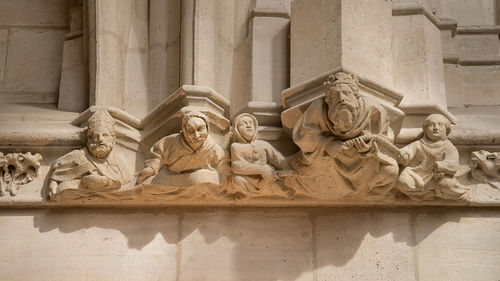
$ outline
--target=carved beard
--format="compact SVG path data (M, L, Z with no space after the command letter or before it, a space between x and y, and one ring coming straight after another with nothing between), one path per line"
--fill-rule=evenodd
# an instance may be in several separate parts
M346 132L352 129L356 120L358 116L358 107L345 103L341 103L343 104L338 104L335 108L329 107L328 116L331 122L332 121L334 128L342 132Z
M113 147L112 143L104 143L88 142L88 148L91 154L96 157L101 159L106 158L113 148Z

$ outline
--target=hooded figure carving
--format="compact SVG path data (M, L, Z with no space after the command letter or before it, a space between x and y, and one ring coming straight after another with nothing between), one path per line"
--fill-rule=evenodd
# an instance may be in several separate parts
M267 141L257 140L258 123L256 119L253 115L247 113L243 113L234 118L232 126L232 134L233 142L231 145L231 167L233 174L233 192L247 196L250 195L264 195L283 194L279 185L275 182L278 178L277 170L283 169L286 165L285 157L271 145Z
M139 174L137 181L139 183L143 182L146 178L156 175L163 166L167 166L169 174L188 174L197 172L199 170L209 170L216 173L226 155L224 149L214 141L214 140L209 134L209 121L207 116L200 112L192 111L185 114L182 120L182 129L180 133L167 136L162 138L151 147L152 158L145 161L145 167ZM176 185L175 183L169 182L158 182L159 184L170 185ZM199 180L203 183L203 178ZM213 183L213 180L208 181Z

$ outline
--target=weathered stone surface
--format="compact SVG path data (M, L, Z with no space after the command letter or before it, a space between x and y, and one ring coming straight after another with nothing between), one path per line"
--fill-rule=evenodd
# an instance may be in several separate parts
M315 231L316 273L318 280L418 280L415 266L411 240L412 230L408 224L410 217L408 213L395 211L359 210L342 210L330 213L321 213L316 216L315 225Z
M68 280L175 280L176 272L176 242L178 238L178 215L134 212L126 215L111 211L92 211L86 212L71 210L47 211L28 211L4 211L0 212L1 235L11 239L0 239L0 247L5 250L0 254L0 280Z
M58 92L61 69L63 44L65 31L45 30L29 30L12 28L9 34L9 48L6 69L4 90L9 91Z
M311 223L308 216L302 213L282 211L272 212L246 212L219 211L215 212L200 212L183 215L181 235L184 239L179 246L181 250L181 258L179 267L180 275L178 280L219 280L223 281L238 280L314 280L312 272L313 268L312 240Z
M68 0L17 0L15 1L0 1L0 25L27 26L39 26L64 27L68 25Z
M4 81L5 73L6 61L8 42L8 33L9 33L8 29L0 29L0 91L3 90Z
M84 46L84 37L77 37L77 38L70 40L64 42L63 53L63 60L61 70L61 77L59 89L58 108L69 111L77 112L81 112L88 108L89 103L88 88L88 63L84 58L83 52Z
M500 275L500 250L498 239L500 232L500 221L497 211L468 211L461 209L452 211L440 212L432 211L417 215L415 223L415 237L417 244L415 248L416 261L420 280L497 280Z

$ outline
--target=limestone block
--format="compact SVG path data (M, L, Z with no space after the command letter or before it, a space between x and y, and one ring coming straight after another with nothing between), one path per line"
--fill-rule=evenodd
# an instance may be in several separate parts
M6 79L4 87L4 91L25 91L54 92L58 91L61 70L62 54L65 30L34 30L20 29L12 28L9 37L9 49L6 68Z
M497 34L458 34L455 38L457 49L458 55L461 57L479 57L483 56L490 57L499 55L500 46L499 39Z
M123 82L124 88L123 93L123 99L121 102L121 107L128 112L135 116L142 117L146 116L149 113L147 103L148 76L147 72L148 66L148 53L139 51L130 51L123 55L125 59L123 67L124 73Z
M0 280L145 280L175 280L176 270L176 247L178 220L176 215L135 212L125 216L113 212L101 211L65 210L53 211L37 210L33 211L4 211L0 213L1 235L10 239L0 239L0 245L4 250L0 255Z
M496 105L500 103L500 93L499 89L500 73L500 66L496 65L486 66L462 66L448 65L446 68L446 73L445 77L446 87L449 87L448 94L449 95L448 100L452 102L449 106L460 107L464 105Z
M181 235L184 239L179 243L182 250L180 265L180 275L178 280L218 280L222 281L239 280L313 280L312 271L313 267L311 222L306 214L298 212L264 211L252 212L201 212L191 213L183 215Z
M68 25L68 0L17 0L15 1L0 1L0 25L44 26L63 27Z
M6 62L7 49L8 37L8 29L0 29L0 90L3 90Z
M81 112L87 108L89 103L87 79L88 77L88 66L83 56L83 37L77 37L77 38L70 40L64 42L63 53L63 59L61 73L61 80L59 90L58 108L69 111Z
M269 101L280 102L280 92L288 87L288 62L289 58L288 49L288 45L289 19L266 17L255 17L252 22L252 33L253 37L252 48L252 99L255 101Z
M83 6L78 6L72 9L71 8L70 28L70 30L71 32L76 31L83 30L83 19L84 11Z
M150 1L149 48L149 66L148 99L148 107L150 111L176 90L179 86L179 73L180 67L179 63L180 55L180 23L181 5L180 0L163 1L163 0Z
M280 11L289 13L290 11L290 6L291 0L257 0L255 4L255 8L259 11L270 11L268 12L274 11L272 12Z
M290 67L290 85L293 86L297 84L310 79L341 65L342 61L342 45L341 34L342 30L341 19L341 1L317 0L315 1L293 1L291 11ZM326 7L319 9L317 7Z
M410 218L408 214L392 211L379 211L365 210L351 211L341 210L334 213L318 214L315 221L316 230L315 245L318 280L418 280L414 270L414 257L411 245L411 230L408 224Z
M444 64L444 73L445 83L447 95L447 103L449 107L462 107L464 104L463 97L463 93L462 66L455 64Z
M427 102L434 103L446 109L446 96L444 83L443 60L441 42L441 35L439 29L423 15L411 15L407 16L397 16L393 17L393 26L394 32L393 39L394 87L405 94L404 104Z
M456 20L458 24L463 26L472 25L496 25L496 16L495 9L496 5L495 0L477 0L473 1L467 0L439 0L440 3L437 15L441 18L447 18Z
M389 1L352 1L338 0L332 1L317 0L313 1L292 1L291 28L291 63L290 82L292 86L310 79L339 67L348 68L362 76L366 76L386 86L392 86L392 59L390 55L392 30L391 22L392 6Z
M462 209L437 214L433 212L418 215L416 219L416 228L415 238L417 243L416 254L417 267L420 280L497 280L500 275L500 246L498 239L500 232L500 220L497 212L484 210L480 211L466 211Z

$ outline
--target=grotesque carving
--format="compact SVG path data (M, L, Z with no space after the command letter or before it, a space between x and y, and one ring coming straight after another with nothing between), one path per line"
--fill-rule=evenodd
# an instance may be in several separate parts
M10 192L11 196L16 196L21 185L29 183L38 175L38 171L40 167L40 161L42 160L42 156L38 153L34 155L29 152L24 154L20 153L12 153L4 156L0 151L0 196L4 196L6 192Z
M393 132L389 125L389 116L382 106L376 101L359 93L358 79L355 75L340 72L329 76L325 86L325 98L314 101L298 120L293 130L293 141L301 148L291 165L298 172L298 176L288 178L285 183L295 189L300 194L326 199L335 199L347 196L361 197L365 198L371 195L379 196L385 194L393 187L398 175L398 165L390 150L384 144L378 145L380 141L391 144L394 138Z
M199 112L192 111L185 114L182 120L182 132L164 137L154 144L150 150L154 157L145 161L145 168L138 174L137 183L141 183L146 179L157 174L164 165L168 168L167 175L163 180L159 180L157 184L170 185L175 185L183 181L192 184L206 182L218 183L218 175L217 171L226 157L226 154L223 148L215 142L209 134L209 121L207 116ZM184 175L176 182L176 175Z
M252 114L244 113L237 116L233 121L232 131L233 142L231 145L231 169L233 173L233 186L235 194L250 195L260 195L283 194L282 188L274 181L279 179L277 170L282 170L286 165L285 157L271 145L267 142L261 140L257 140L258 124L257 120Z
M442 115L438 114L431 114L425 120L423 126L424 136L419 140L408 145L401 150L401 156L399 160L404 167L398 179L397 185L400 191L404 193L414 200L431 200L437 197L445 199L458 200L466 200L470 199L469 188L459 183L454 176L460 167L459 162L459 153L455 146L449 141L447 137L451 129L451 125L448 119Z
M115 121L106 110L98 110L89 119L87 123L88 127L87 132L87 147L82 149L72 151L56 160L52 167L49 177L50 181L50 186L49 195L52 197L62 190L69 189L83 189L95 191L110 191L117 190L123 185L130 181L131 176L123 160L119 157L114 149L115 139Z
M474 179L480 183L486 183L495 188L500 189L500 152L493 152L493 153L483 150L472 152L471 163L472 161L471 174Z

